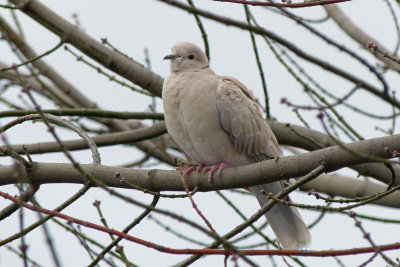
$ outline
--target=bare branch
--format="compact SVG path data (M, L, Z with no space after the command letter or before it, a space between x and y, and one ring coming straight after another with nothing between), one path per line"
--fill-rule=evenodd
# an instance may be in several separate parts
M97 146L107 146L111 145L120 144L132 143L137 142L156 137L162 134L166 133L165 123L160 123L149 127L141 128L134 130L130 130L117 133L100 135L96 136L92 138ZM29 154L38 154L52 152L61 152L60 148L57 142L42 142L44 143L25 144L26 147ZM88 148L88 144L84 141L80 139L64 141L62 142L69 151L79 150ZM22 144L18 144L9 146L11 150L17 153L23 154L24 152ZM1 145L0 149L3 148Z
M327 5L344 2L350 1L352 0L330 0L310 1L306 1L298 3L284 3L264 2L258 1L236 0L215 0L213 1L219 2L223 2L234 3L250 5L255 6L267 6L285 8L300 8L316 6L321 5Z
M71 116L94 117L110 118L126 120L131 119L137 119L141 120L145 119L154 120L164 120L164 115L161 113L151 112L129 112L121 111L123 112L115 111L111 111L98 109L80 108L76 108L72 109L60 109L42 110L43 113L46 113L59 116ZM27 115L32 114L38 114L39 112L35 110L10 110L6 111L0 111L0 118L7 117L14 117Z
M108 48L88 35L42 4L35 0L31 0L27 1L23 0L13 0L12 2L18 6L22 6L21 10L29 16L60 37L65 43L69 43L85 54L109 69L156 95L161 96L161 91L163 80L160 76L154 73L137 62L132 61Z
M70 83L61 76L57 71L42 60L39 59L31 63L40 71L40 73L47 77L60 89L67 95L82 106L92 108L96 108L97 105L91 101ZM1 16L0 18L0 28L5 32L7 36L10 40L19 50L24 55L26 59L30 59L38 57L38 54L17 34L8 24Z
M193 172L188 177L188 187L192 190L197 187L201 191L205 191L245 187L302 176L310 172L323 161L327 163L325 171L330 172L351 165L370 162L369 158L361 158L344 150L339 146L331 147L308 153L285 157L244 166L228 168L223 171L220 179L214 179L213 184L208 183L208 176L202 173ZM180 191L184 189L177 171L159 170L149 170L129 169L92 164L80 165L84 171L93 175L108 186L126 188L127 186L114 177L118 171L130 183L152 191ZM50 183L83 183L82 175L70 164L56 163L34 163L31 174L32 181L37 184ZM400 150L400 134L391 136L378 138L347 144L347 148L353 151L365 153L376 157L391 158L393 154L385 152L385 147L390 147L394 150ZM13 166L0 166L0 185L11 184L16 182L12 175L15 171Z
M395 99L388 96L385 91L380 90L372 84L360 79L352 74L333 65L326 61L323 61L316 57L304 51L292 43L270 31L265 28L253 26L246 23L223 16L218 15L202 9L195 9L175 0L157 0L159 1L193 13L197 13L199 15L221 23L227 25L233 26L242 29L249 30L255 33L269 38L284 46L300 57L308 61L353 83L358 86L367 90L367 91L397 107L400 108L400 103ZM367 63L361 58L357 58L365 63ZM378 76L381 76L375 71L373 72ZM369 65L370 70L372 70Z
M193 255L227 255L234 254L235 250L215 249L211 248L203 249L190 249L186 248L182 249L175 249L167 247L138 238L116 230L107 228L90 222L85 221L66 215L57 211L36 207L23 202L16 198L2 192L0 192L0 195L5 198L21 205L31 210L58 217L70 222L94 229L109 234L115 235L130 241L165 253ZM387 245L340 250L311 251L293 250L246 250L238 250L245 255L290 255L319 257L336 256L350 255L368 253L373 253L377 248L381 251L397 249L400 248L400 243L387 244ZM260 212L264 209L259 212L261 217L264 214Z
M161 95L161 89L163 81L161 77L146 69L142 66L111 50L89 36L79 30L74 26L47 8L37 1L25 1L21 0L14 3L19 6L23 6L22 10L31 10L32 13L37 16L39 23L42 19L46 18L56 24L49 28L55 30L63 41L69 42L85 53L91 51L88 55L102 64L111 65L126 74L125 78L139 80L137 84L152 91L148 87L159 90L155 94ZM97 107L97 104L91 101L82 94L51 67L41 60L38 60L32 63L56 85L82 107L91 108ZM0 17L0 25L7 33L16 45L27 58L35 58L37 55ZM143 141L135 144L139 149L164 162L169 163L173 161L168 155L159 150L154 143L147 141ZM115 120L105 120L104 123L115 131L131 129L127 125Z
M389 54L390 54L390 50L386 48L371 36L369 35L351 21L351 19L344 14L340 8L336 5L324 6L324 7L329 16L333 19L342 30L347 33L350 37L361 45L365 49L371 52L371 50L367 48L371 42L382 50ZM400 64L397 63L390 59L382 53L371 53L386 65L386 67L390 68L396 71L400 72ZM395 58L400 62L400 59L394 55L390 55Z
M303 191L308 191L313 189L317 192L321 192L333 196L341 196L347 198L366 197L380 192L384 192L387 188L387 186L382 185L374 183L370 181L362 179L357 179L345 177L337 174L321 174L318 178L306 184L300 188ZM371 203L373 204L397 208L400 208L400 204L398 200L400 199L400 192L397 191L383 198L377 200Z
M56 105L62 106L69 102L73 106L79 107L79 104L67 95L57 87L42 81L44 83L42 84L33 77L24 74L16 75L14 71L8 71L4 72L0 72L0 79L5 79L9 81L13 84L20 84L21 80L25 84L29 84L34 91L40 94L53 101ZM4 68L8 66L0 61L0 68ZM45 89L48 88L49 90Z
M327 135L314 130L299 126L269 120L268 122L281 145L287 145L296 147L311 151L336 145L335 141ZM158 124L152 127L112 134L96 136L92 138L98 146L105 146L109 145L136 142L157 136L166 132L165 124ZM391 173L386 167L378 163L368 163L348 166L365 176L369 176L388 184L391 180ZM59 152L60 148L56 142L43 142L45 143L25 144L29 153L34 154L50 152ZM85 149L88 147L81 139L65 141L63 142L70 151L76 150ZM16 144L10 146L13 151L20 154L24 153L22 147L24 144ZM400 181L400 168L397 166L392 166L395 170L396 184ZM172 160L168 162L172 164Z

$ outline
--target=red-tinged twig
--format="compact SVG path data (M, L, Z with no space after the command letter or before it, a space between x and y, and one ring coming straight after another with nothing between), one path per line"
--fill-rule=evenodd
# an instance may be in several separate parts
M23 232L18 232L9 237L5 238L0 241L0 247L22 237L24 235L26 235L33 230L40 226L53 217L52 213L49 215L25 228ZM84 185L80 190L67 200L54 209L54 210L59 211L63 210L74 202L79 198L85 194L85 193L92 187L88 185ZM13 202L16 203L20 203L18 202Z
M27 161L22 157L13 151L10 147L11 147L6 136L0 128L0 139L5 145L4 149L0 147L0 153L7 155L14 159L14 173L15 183L19 182L21 183L28 182L29 186L21 195L20 197L22 201L26 201L30 200L40 187L34 184L29 178L26 173L30 171L32 167L32 161ZM20 205L12 203L0 211L0 221L4 220L4 219L12 214L20 208ZM21 191L22 191L22 187L19 187ZM24 253L21 254L24 255Z
M275 3L267 2L255 1L235 0L213 0L216 2L224 2L241 4L245 4L255 6L268 6L284 8L299 8L310 7L315 6L332 4L350 1L352 0L325 0L309 2L293 3Z
M218 235L217 233L209 221L203 214L199 209L193 199L189 189L182 171L182 163L180 162L178 163L181 181L184 187L186 193L191 202L192 206L204 222L211 231L216 235Z
M370 244L374 249L375 253L378 253L386 262L392 266L398 266L389 258L385 255L382 251L375 243L372 239L370 233L367 232L362 225L361 221L359 221L356 217L356 213L354 212L350 212L349 216L355 221L355 226L360 229L361 233L362 231L363 236Z
M120 253L121 259L126 265L127 266L133 266L129 261L125 254L123 250L123 247L118 245L118 244L122 239L122 237L118 237L115 239L97 255L96 259L93 260L88 266L88 267L92 267L97 265L99 261L103 259L107 253L109 253L113 247L116 247L116 252ZM152 212L154 208L157 204L160 198L159 196L155 196L154 195L153 200L151 203L134 221L124 228L122 232L127 234L131 229L137 225L148 215Z
M219 239L223 245L225 250L233 252L234 253L225 254L226 256L224 262L225 266L226 265L228 256L231 255L234 259L238 254L237 250L233 247L231 243L229 243L218 235L218 234L212 226L210 222L208 220L199 209L193 199L187 184L185 180L185 177L182 170L183 170L181 161L178 162L178 167L180 174L181 181L184 187L186 193L191 202L192 206L211 231L218 241ZM239 252L239 256L244 260L252 265L253 265L252 262L245 258L245 257L246 256Z
M113 229L108 229L99 225L74 218L66 215L59 212L33 206L21 201L17 198L3 192L0 192L0 196L19 204L30 210L37 211L57 217L73 223L101 231L101 232L113 234L128 240L154 249L163 252L173 254L187 254L210 255L227 255L234 253L232 250L218 249L175 249L166 247L131 236ZM370 253L374 253L377 248L381 251L400 249L400 242L373 247L367 247L347 249L314 251L310 250L273 250L269 249L251 250L238 250L245 255L289 255L294 256L317 257L342 256Z
M357 267L364 267L370 264L373 260L378 254L379 253L374 253L373 255L360 265Z
M16 203L20 203L24 207L34 211L38 211L46 214L50 214L76 224L95 229L107 233L119 236L127 240L149 247L162 252L174 254L200 254L227 255L234 253L233 251L221 249L174 249L161 246L154 243L143 240L112 229L108 229L104 227L68 216L58 212L33 206L21 201L17 198L2 192L0 192L0 196L10 200ZM381 251L400 249L400 242L373 247L368 247L348 249L322 251L278 250L240 250L240 252L246 255L283 255L304 256L319 257L338 256L342 256L358 254L373 253L377 248Z
M152 248L161 252L173 254L184 254L188 255L192 254L203 255L225 255L235 253L231 250L219 249L175 249L166 247L140 239L112 229L108 229L102 226L71 217L58 212L30 205L6 193L0 191L0 196L4 198L20 204L26 208L34 211L38 211L47 214L66 220L69 222L77 224L104 232L119 236L127 240ZM370 253L374 253L377 248L381 251L400 249L400 242L399 242L373 247L365 247L348 249L316 251L298 250L237 250L246 255L290 255L295 256L318 257L341 256Z
M0 221L1 221L8 217L20 208L20 205L13 203L12 203L0 211ZM28 201L32 198L39 188L38 186L33 185L29 185L29 187L21 194L19 198L23 201Z
M287 265L285 266L292 267L294 266L291 266L284 255L281 255L282 261ZM281 247L279 242L278 241L279 249L282 249L282 247Z

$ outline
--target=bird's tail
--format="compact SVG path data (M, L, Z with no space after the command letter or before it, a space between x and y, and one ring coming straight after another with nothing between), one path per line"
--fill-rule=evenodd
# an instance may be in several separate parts
M283 248L288 249L299 249L307 247L311 242L311 236L307 228L298 211L295 207L285 205L281 203L276 203L265 215L271 227ZM261 207L265 205L270 200L266 197L269 193L276 194L282 190L283 186L281 182L274 182L272 183L249 187L250 191L255 195ZM260 193L264 190L267 195Z

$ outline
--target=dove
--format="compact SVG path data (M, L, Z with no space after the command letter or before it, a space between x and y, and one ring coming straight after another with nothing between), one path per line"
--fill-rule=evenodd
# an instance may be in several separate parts
M218 170L219 175L225 167L241 166L279 157L281 153L277 140L271 129L264 119L251 91L237 79L226 76L220 76L214 73L204 52L195 44L188 42L178 42L171 48L171 54L165 56L164 60L170 60L170 73L164 81L162 95L166 127L171 137L182 151L199 166L186 169L185 176L195 170L204 170L209 172L209 181L212 182L213 173ZM299 249L307 247L311 241L311 235L300 214L295 207L277 203L265 215L281 246L286 249ZM284 188L283 182L279 181L248 188L257 199L261 207L269 201L267 196L270 192L275 195Z

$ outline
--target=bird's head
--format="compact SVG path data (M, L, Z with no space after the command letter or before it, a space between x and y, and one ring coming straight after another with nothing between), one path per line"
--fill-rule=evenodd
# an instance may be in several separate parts
M175 72L192 69L203 69L208 67L209 63L207 58L204 52L196 45L192 43L188 42L179 42L174 45L171 50L172 54L170 54L164 57L164 60L170 60L170 64L171 72Z

